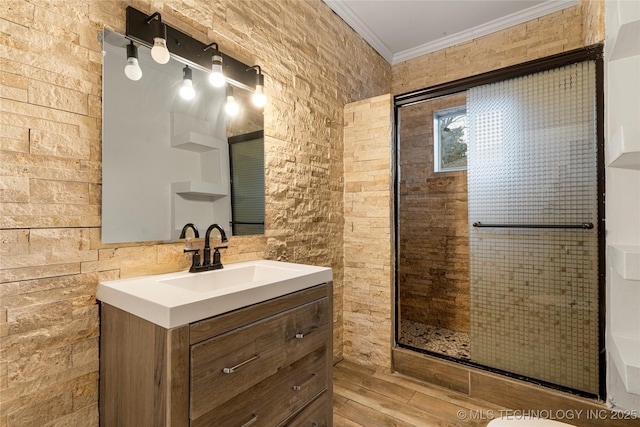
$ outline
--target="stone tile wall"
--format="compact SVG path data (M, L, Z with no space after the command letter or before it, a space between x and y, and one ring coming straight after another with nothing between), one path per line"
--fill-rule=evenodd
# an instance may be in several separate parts
M358 363L391 369L390 352L392 341L392 298L393 286L392 249L392 188L393 182L390 172L392 158L390 143L392 132L392 99L389 94L346 105L344 111L344 138L345 142L344 157L345 166L344 171L344 254L345 258L344 273L344 357Z
M265 111L267 234L262 237L232 239L223 262L263 258L328 265L334 268L335 302L335 358L341 357L344 332L345 354L359 358L373 342L370 362L390 366L391 257L355 239L343 249L346 236L344 200L358 191L344 188L343 105L389 92L405 92L603 40L602 1L583 0L580 5L495 34L396 65L393 69L320 0L298 1L272 0L219 1L179 0L133 0L129 2L102 0L0 0L0 257L0 426L97 425L98 316L94 290L99 280L187 269L188 262L180 244L101 245L100 241L101 49L96 33L104 26L124 33L124 10L128 4L146 12L161 11L163 20L203 41L216 40L224 51L247 63L263 64L269 101ZM354 292L344 298L349 304L342 310L343 278L351 264L351 286L363 284L370 253L380 254L375 280L380 289L371 288L370 301L356 301ZM365 227L379 234L382 250L390 246L390 218L379 213ZM378 160L360 165L388 178L389 163L384 173ZM361 341L357 332L376 331L369 341ZM364 206L370 202L364 193L357 198ZM350 313L342 329L342 311ZM371 200L371 214L379 209ZM356 305L365 302L366 310Z
M223 51L249 64L260 63L266 76L266 92L270 100L265 110L266 236L233 238L223 256L224 263L263 258L331 266L334 270L336 359L342 356L343 210L343 104L390 92L390 66L320 0L303 1L263 0L231 1L168 0L118 1L96 0L0 0L0 315L0 426L97 426L98 337L99 323L95 292L98 281L188 269L189 257L182 253L183 245L153 242L104 246L100 241L101 123L101 46L96 34L105 26L124 34L126 6L131 5L147 13L162 12L163 21L204 41L216 41Z
M467 171L434 172L434 113L439 110L466 105L466 94L462 93L405 106L400 109L400 163L401 171L399 212L398 294L400 310L400 318L456 331L469 332L469 261L467 191Z

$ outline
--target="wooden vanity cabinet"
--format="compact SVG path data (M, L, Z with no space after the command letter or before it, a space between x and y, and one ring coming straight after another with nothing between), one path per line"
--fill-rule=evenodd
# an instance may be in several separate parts
M260 427L293 426L332 427L332 310L331 283L327 283L190 324L168 330L105 303L101 303L100 410L100 425L104 427L163 426Z

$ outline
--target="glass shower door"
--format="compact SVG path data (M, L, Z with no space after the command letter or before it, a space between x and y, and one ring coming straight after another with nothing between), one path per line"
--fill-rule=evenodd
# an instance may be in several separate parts
M472 88L468 92L467 109L469 129L469 164L468 168L471 341L470 360L478 364L596 395L599 389L599 327L597 147L595 61L587 61L497 83Z

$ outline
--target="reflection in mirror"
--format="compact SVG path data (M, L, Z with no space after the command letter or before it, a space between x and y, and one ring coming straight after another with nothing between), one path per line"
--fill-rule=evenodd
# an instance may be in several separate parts
M214 88L209 84L207 72L190 67L195 98L188 100L179 95L186 66L174 57L165 65L159 65L151 58L149 48L138 46L138 59L142 77L136 81L127 78L124 71L129 41L116 32L104 30L103 101L102 242L108 243L151 241L175 241L185 223L194 223L202 232L212 223L220 224L228 235L264 233L264 181L263 120L262 111L251 104L251 91L233 87L233 97L241 108L236 116L230 118L224 109L228 94L225 88ZM253 141L250 165L243 164L244 154L236 155L231 166L229 155L229 140L247 140L247 133ZM233 166L246 173L232 185L230 177ZM249 227L234 225L236 216L239 222L258 223ZM251 200L246 200L246 194L251 194ZM231 206L234 199L240 201Z
M230 151L232 198L232 215L234 219L232 223L232 231L234 235L264 234L264 152L263 131L256 132L246 133L228 138Z

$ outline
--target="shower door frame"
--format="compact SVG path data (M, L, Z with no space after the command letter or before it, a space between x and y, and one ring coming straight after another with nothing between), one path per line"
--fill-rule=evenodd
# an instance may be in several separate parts
M396 348L406 349L442 359L533 383L539 384L555 389L586 397L603 399L606 395L605 311L605 279L606 265L604 204L605 200L604 133L604 75L603 44L597 44L566 52L441 84L394 96L394 108L393 163L392 172L394 183L394 303L395 312L394 343ZM598 317L599 391L597 395L505 371L446 355L417 348L398 342L400 323L399 270L400 224L399 218L400 208L399 150L400 136L398 131L399 123L399 115L401 107L464 92L474 87L498 82L585 61L595 61L596 81L595 107L596 113L597 202L598 270Z

